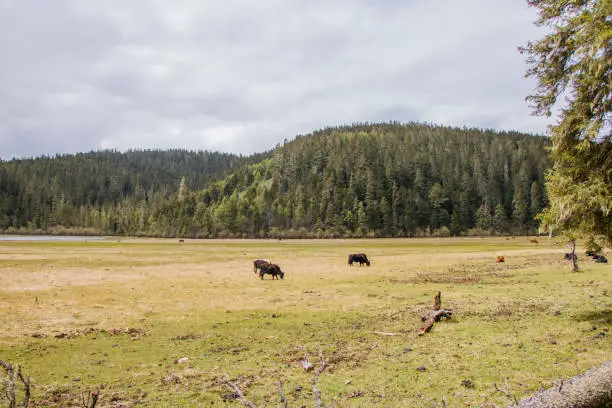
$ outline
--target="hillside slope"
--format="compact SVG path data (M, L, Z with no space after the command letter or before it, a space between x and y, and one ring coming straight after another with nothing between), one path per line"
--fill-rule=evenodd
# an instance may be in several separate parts
M18 217L3 210L0 214L1 226L45 230L56 228L85 228L94 233L165 236L222 237L309 237L459 235L476 228L485 233L522 233L533 231L536 226L533 218L546 204L543 184L545 171L551 166L545 149L548 139L512 132L499 132L418 124L382 123L329 128L296 138L278 147L268 154L239 159L231 157L226 161L235 165L216 166L217 171L208 172L197 157L189 175L182 168L170 174L163 169L169 164L160 158L150 170L149 185L161 184L159 180L173 180L175 188L123 188L109 200L83 199L79 201L65 200L75 193L62 177L51 181L57 186L45 208L45 221ZM91 182L91 190L112 184L112 178ZM68 167L67 174L81 167ZM184 183L177 183L182 176L188 177Z
M407 236L431 234L457 235L477 227L484 232L521 233L533 230L536 225L533 217L545 206L544 173L551 166L545 149L548 139L523 134L443 127L411 123L406 125L391 123L330 128L297 138L274 151L271 158L258 164L242 168L228 177L194 196L193 203L201 206L195 217L205 234L296 236Z

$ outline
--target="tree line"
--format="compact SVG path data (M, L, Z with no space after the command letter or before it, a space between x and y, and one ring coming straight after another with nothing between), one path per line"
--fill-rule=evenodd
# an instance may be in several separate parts
M246 157L223 153L206 151L191 151L176 149L167 151L155 150L132 150L124 153L113 150L108 150L70 155L62 155L0 161L0 231L48 231L56 226L73 227L91 227L76 214L95 210L101 212L111 211L128 198L145 202L154 197L167 198L178 191L180 178L185 178L192 189L202 189L212 181L223 177L245 164L259 162L266 153ZM99 233L108 233L107 229Z
M101 234L182 237L374 237L533 233L538 229L534 218L547 204L544 188L545 175L551 164L546 152L547 138L513 132L448 127L417 123L402 124L393 122L332 127L297 137L266 153L245 157L213 153L170 151L105 152L0 163L0 227L6 232L42 232L65 231ZM131 166L117 165L135 159Z

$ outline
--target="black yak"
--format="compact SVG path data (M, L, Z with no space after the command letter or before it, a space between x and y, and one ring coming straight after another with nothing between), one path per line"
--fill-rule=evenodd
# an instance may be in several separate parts
M348 258L348 265L352 265L355 262L359 262L360 266L364 266L362 265L365 264L370 267L370 262L367 257L366 254L350 254Z
M267 263L264 264L259 267L259 274L261 279L263 280L265 274L269 274L272 275L272 279L280 279L284 279L284 272L282 272L279 266L275 264Z

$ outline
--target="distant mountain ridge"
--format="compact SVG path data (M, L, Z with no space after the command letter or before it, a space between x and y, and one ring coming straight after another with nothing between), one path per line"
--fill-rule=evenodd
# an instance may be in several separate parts
M169 151L106 152L0 163L0 228L13 231L85 230L91 233L130 235L211 237L345 237L371 236L460 235L476 229L481 233L525 233L537 228L533 218L546 204L543 183L550 162L545 149L549 139L513 132L459 128L412 123L366 123L324 129L296 138L265 153L247 157L207 152ZM35 193L43 182L48 184L39 193Z

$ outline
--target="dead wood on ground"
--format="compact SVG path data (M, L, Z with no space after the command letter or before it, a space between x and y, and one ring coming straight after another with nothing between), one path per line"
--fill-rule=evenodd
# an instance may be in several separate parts
M437 322L442 318L450 319L453 313L453 309L442 309L441 306L442 303L441 298L441 293L439 290L434 299L433 310L428 313L428 314L421 317L423 322L425 323L422 328L418 329L417 334L421 336L430 331L436 321Z
M322 395L317 385L319 377L328 365L324 358L321 348L317 349L321 361L320 365L315 372L311 381L311 386L315 399L315 408L322 408ZM236 383L231 382L226 374L221 380L223 383L234 391L232 398L240 399L243 403L245 405L251 408L257 408L254 404L246 398ZM283 390L283 383L278 379L278 392L283 408L288 408L288 403L287 398ZM302 363L305 370L308 371L314 367L310 361L308 354L306 354ZM306 361L309 364L305 364Z
M544 391L539 391L532 395L506 407L509 408L526 408L530 407L547 408L592 408L603 407L612 402L612 359L602 365L594 368L580 375L574 377L566 381L562 381L556 385Z
M237 384L233 383L229 380L227 376L224 376L223 381L227 386L231 388L234 392L241 400L245 405L251 408L256 408L256 406L244 396Z
M318 350L321 363L320 367L318 368L314 375L311 383L313 392L315 396L315 408L321 408L321 391L317 387L318 377L324 370L328 366L324 359L321 348Z

